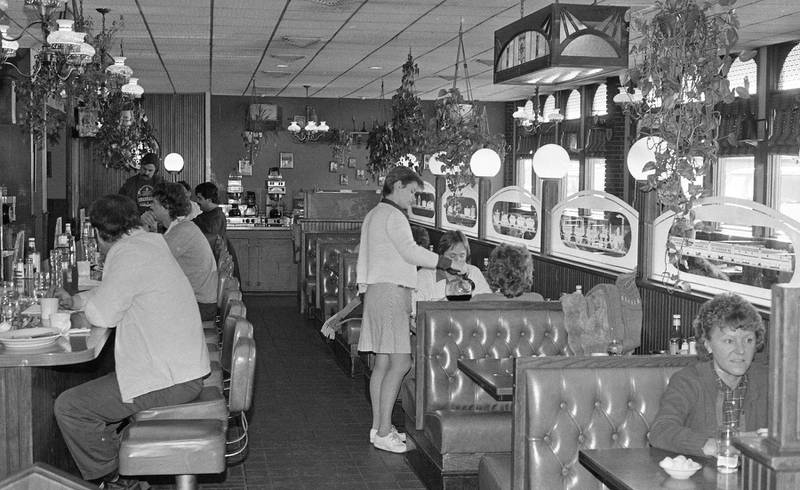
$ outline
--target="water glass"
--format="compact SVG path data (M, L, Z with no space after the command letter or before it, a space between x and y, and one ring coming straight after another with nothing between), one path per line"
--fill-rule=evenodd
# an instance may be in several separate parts
M723 425L718 429L717 438L717 471L720 473L732 473L737 471L739 464L739 451L733 446L733 439L738 436L738 429L733 425Z

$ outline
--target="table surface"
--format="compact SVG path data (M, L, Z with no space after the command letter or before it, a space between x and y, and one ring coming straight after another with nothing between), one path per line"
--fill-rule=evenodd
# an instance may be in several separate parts
M499 359L487 358L479 359L458 359L457 364L459 369L494 398L499 401L509 401L513 400L514 369L514 358L503 358Z
M81 312L72 315L72 329L82 329L84 333L71 334L61 337L53 344L39 348L25 349L8 349L0 343L0 368L26 366L53 366L77 364L93 360L99 356L109 336L109 330L105 328L91 327Z
M713 458L691 457L704 466L690 478L685 480L678 480L670 477L658 464L665 456L675 457L675 453L655 448L630 448L626 449L608 449L580 450L579 455L579 462L611 490L643 490L662 489L689 490L739 490L738 473L723 474L716 472L716 462Z

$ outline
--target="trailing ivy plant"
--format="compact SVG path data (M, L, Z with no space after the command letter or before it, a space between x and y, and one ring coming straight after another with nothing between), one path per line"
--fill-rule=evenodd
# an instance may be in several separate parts
M376 122L371 131L369 132L366 145L368 150L368 160L367 167L374 177L384 173L391 167L395 165L394 157L394 140L392 123L380 124Z
M460 194L463 188L474 184L474 177L469 168L469 161L474 152L483 148L491 148L499 154L502 160L505 155L506 147L504 134L490 134L485 109L482 105L473 102L470 110L465 110L467 105L458 88L454 87L440 93L435 103L435 116L429 123L427 136L431 151L441 151L445 153L437 158L442 164L449 190L455 194Z
M113 168L130 170L139 169L141 157L150 152L158 153L158 143L151 125L138 100L132 99L118 92L114 92L108 95L102 102L100 114L100 127L94 143L94 154L106 168Z
M632 20L633 27L639 34L639 41L630 49L634 65L622 79L623 84L631 82L642 90L644 101L633 110L639 121L639 136L653 135L662 138L667 144L655 147L655 161L645 164L644 171L654 170L648 178L643 190L655 190L662 206L677 213L672 232L679 235L692 232L694 220L693 206L703 194L703 186L697 182L717 160L720 121L719 104L734 101L734 91L743 96L747 95L747 88L731 88L726 77L733 59L729 54L738 39L737 30L739 23L732 7L736 0L710 0L699 3L694 0L655 0L655 14L649 17L639 17ZM688 267L677 245L667 242L667 260L678 269Z
M420 98L416 95L415 86L415 79L419 74L419 69L409 51L407 60L402 67L402 79L400 87L392 98L392 110L393 116L392 120L393 138L391 157L395 162L407 155L422 154L426 139L425 128L425 119Z

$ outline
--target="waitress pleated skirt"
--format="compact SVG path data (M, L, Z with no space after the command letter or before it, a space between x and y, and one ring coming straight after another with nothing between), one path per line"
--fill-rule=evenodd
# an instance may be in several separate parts
M393 284L385 283L369 284L365 295L361 331L358 346L359 351L387 354L410 354L410 337L411 289Z

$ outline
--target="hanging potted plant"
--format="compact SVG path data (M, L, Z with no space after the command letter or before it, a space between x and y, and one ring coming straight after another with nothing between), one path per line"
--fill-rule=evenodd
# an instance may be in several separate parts
M102 104L100 114L100 126L94 146L94 155L108 168L115 168L129 170L138 169L142 156L151 152L158 153L158 144L152 127L138 100L130 98L118 92L109 95Z
M737 30L739 24L732 6L736 0L713 0L699 4L693 0L655 0L655 14L646 18L633 18L633 27L639 34L639 41L631 49L633 67L621 79L624 86L630 82L642 90L643 101L633 107L633 115L639 120L639 136L658 136L665 142L654 147L655 160L644 164L643 171L652 171L643 189L657 192L658 203L664 208L676 212L672 233L679 235L690 233L694 225L693 206L705 191L699 180L717 160L718 141L728 135L719 135L720 118L717 104L734 101L734 90L745 96L748 90L732 88L726 77L733 59L729 54L738 39ZM687 265L682 257L680 247L667 243L668 261L679 270Z

